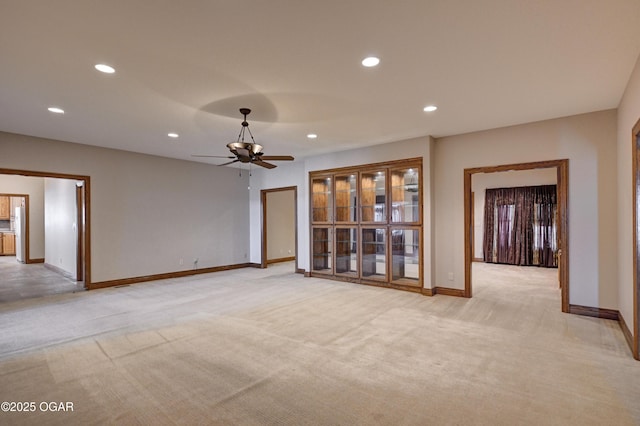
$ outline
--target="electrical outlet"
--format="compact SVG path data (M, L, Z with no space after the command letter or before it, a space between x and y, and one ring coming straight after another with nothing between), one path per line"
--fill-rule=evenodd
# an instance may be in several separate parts
M454 276L453 272L449 272L448 275L448 279L449 281L453 281L454 280Z
M183 258L180 258L179 261L179 265L181 265L181 267L184 263L184 262Z

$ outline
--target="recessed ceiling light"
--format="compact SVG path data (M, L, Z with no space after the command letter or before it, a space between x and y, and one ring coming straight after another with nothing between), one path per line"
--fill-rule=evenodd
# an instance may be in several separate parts
M309 133L311 134L307 134L307 138L311 139L315 139L319 136L317 134Z
M101 72L109 74L115 73L115 69L112 67L108 65L104 64L96 64L95 67L95 69Z
M433 105L425 106L423 110L426 112L432 112L437 110L438 109L437 106Z
M171 138L177 138L180 136L176 133L171 132L170 134L169 132L167 136Z
M53 113L60 114L64 114L64 110L58 107L49 107L48 110L49 111Z
M362 65L366 67L373 67L377 66L380 62L380 59L376 57L372 56L370 57L368 57L362 60Z

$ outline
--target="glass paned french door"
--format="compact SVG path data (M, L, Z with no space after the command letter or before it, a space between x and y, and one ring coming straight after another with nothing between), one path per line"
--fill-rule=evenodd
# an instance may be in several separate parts
M347 227L345 228L339 227L335 229L336 235L335 239L336 241L336 256L335 273L340 274L354 276L358 276L357 253L357 228L353 227Z
M415 286L420 285L420 265L421 256L420 245L421 237L419 228L391 228L391 253L392 257L391 274L391 280L396 283Z
M333 229L330 227L314 227L312 230L312 270L315 272L319 272L332 273L333 265L332 249L333 245Z
M361 273L363 278L369 279L382 280L386 281L387 273L387 248L387 232L386 228L362 228L362 260Z

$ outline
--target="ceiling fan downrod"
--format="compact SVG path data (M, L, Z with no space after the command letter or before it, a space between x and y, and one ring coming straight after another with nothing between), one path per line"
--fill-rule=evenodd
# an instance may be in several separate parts
M251 114L251 109L247 108L240 108L239 110L241 114L243 114L244 118L242 124L241 122L242 127L240 133L238 137L238 142L244 142L245 130L246 129L249 133L252 141L255 145L255 141L250 129L249 128L249 124L247 120L247 115Z

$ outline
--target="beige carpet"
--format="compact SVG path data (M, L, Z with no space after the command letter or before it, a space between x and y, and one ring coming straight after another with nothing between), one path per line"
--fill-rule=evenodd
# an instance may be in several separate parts
M474 264L474 299L443 296L428 297L406 292L303 277L292 273L292 264L280 264L264 270L249 269L15 302L0 305L0 401L36 402L37 410L29 413L0 413L0 424L81 424L402 425L640 425L640 363L632 359L617 322L562 314L554 270ZM74 412L42 412L40 402L73 402Z

